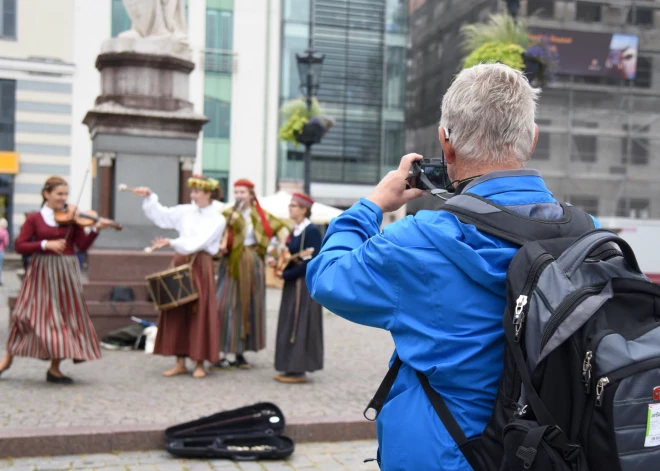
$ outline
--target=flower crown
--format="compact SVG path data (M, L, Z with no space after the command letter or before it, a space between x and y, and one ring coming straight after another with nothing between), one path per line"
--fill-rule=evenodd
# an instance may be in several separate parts
M219 188L219 181L215 179L199 175L195 175L187 180L187 184L189 188L194 188L205 191L213 191Z

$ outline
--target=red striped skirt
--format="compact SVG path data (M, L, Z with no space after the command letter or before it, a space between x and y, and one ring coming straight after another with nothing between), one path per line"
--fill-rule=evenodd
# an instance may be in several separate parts
M74 256L61 256L37 254L31 258L11 319L11 328L8 343L8 351L13 355L47 360L54 359L71 359L79 361L99 359L101 355L100 345L89 315L80 279L79 260Z

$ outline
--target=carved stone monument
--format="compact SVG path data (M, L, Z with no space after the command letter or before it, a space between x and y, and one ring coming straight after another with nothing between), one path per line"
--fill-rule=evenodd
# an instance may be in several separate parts
M95 247L141 249L149 245L151 240L162 232L143 216L139 200L133 195L118 192L117 185L123 183L129 186L149 186L158 193L163 204L172 205L188 201L184 182L191 175L196 153L196 141L203 125L208 121L206 117L195 112L189 99L188 76L194 67L188 43L184 12L184 0L123 0L132 22L131 29L112 39L105 41L95 66L101 73L101 94L83 121L89 128L93 144L93 155L96 167L93 195L93 206L102 216L113 218L125 226L122 233L103 232Z
M123 0L132 22L131 29L105 42L95 64L101 75L101 93L83 120L89 129L93 145L93 206L102 216L112 218L124 226L123 232L103 231L89 253L87 277L84 287L92 319L99 336L129 323L131 315L154 321L157 313L149 300L144 276L168 268L172 253L163 250L147 255L143 250L156 235L170 236L174 234L158 228L145 217L141 208L141 199L132 194L118 192L118 185L149 186L159 195L162 204L169 206L188 202L187 179L191 176L197 148L196 143L202 127L209 119L196 113L189 99L189 75L194 66L187 38L183 0ZM131 287L135 296L135 302L111 302L113 287Z

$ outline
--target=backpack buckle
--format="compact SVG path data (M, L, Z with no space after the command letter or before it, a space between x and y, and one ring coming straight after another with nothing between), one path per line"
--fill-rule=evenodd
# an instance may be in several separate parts
M554 427L548 434L547 438L550 445L562 452L565 460L570 461L574 461L578 456L580 451L580 447L581 446L569 443L565 433L558 427Z

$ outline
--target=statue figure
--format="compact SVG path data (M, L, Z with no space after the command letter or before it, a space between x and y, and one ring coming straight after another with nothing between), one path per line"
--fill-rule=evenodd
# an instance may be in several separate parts
M187 29L185 13L185 0L123 0L124 5L132 22L132 26L131 30L121 33L119 37L125 37L160 38L169 37L182 43L187 44Z

